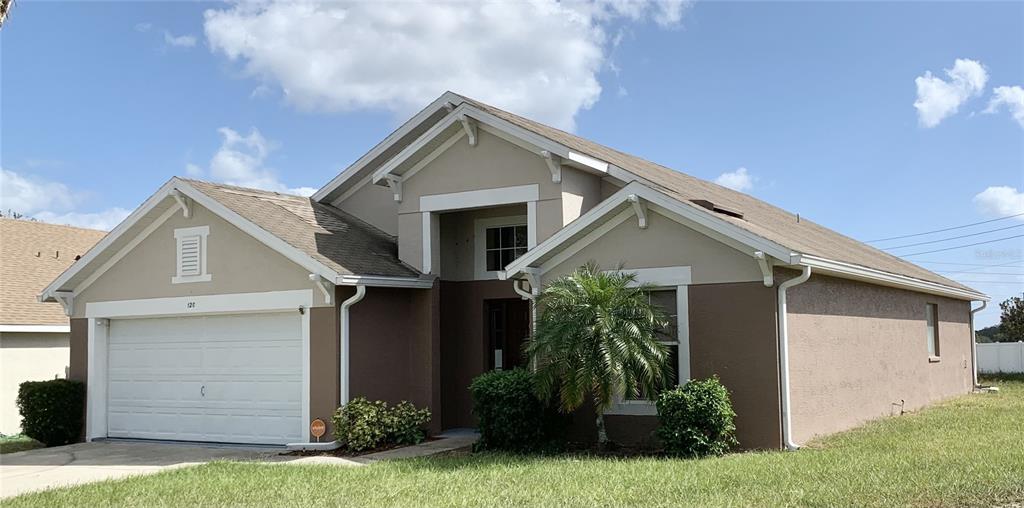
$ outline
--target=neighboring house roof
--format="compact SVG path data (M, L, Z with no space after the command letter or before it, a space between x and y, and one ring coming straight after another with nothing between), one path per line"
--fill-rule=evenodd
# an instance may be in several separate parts
M107 232L19 219L0 218L0 320L0 325L44 325L65 326L69 323L59 304L40 303L36 297L52 280L75 262L76 256L82 255L104 236Z
M624 153L552 127L530 120L469 98L462 98L480 109L515 125L568 147L621 168L651 183L658 189L690 205L801 254L818 256L919 279L969 291L973 289L890 254L808 220L746 194L682 173L635 156ZM742 214L742 218L713 212L692 200L704 200L722 208Z
M310 198L194 180L182 179L198 190L265 230L304 252L340 275L368 275L394 277L419 277L419 272L398 260L397 246L394 238L371 225L330 205L314 202Z

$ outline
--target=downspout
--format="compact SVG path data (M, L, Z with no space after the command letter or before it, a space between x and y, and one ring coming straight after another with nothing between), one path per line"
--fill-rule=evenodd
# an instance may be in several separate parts
M801 447L792 441L789 367L787 303L786 297L788 288L807 282L811 274L811 266L804 266L800 276L786 281L778 286L778 295L779 345L781 397L781 415L784 447L788 450L796 450Z
M340 390L339 397L341 406L347 404L349 400L349 359L350 330L349 311L350 307L362 300L366 292L366 285L356 285L356 291L354 295L341 303L339 312L340 326L339 370L340 376L339 384Z
M537 318L537 308L536 300L539 295L539 288L530 282L531 288L530 292L525 290L520 286L520 281L513 281L513 290L524 299L530 301L530 310L531 318L530 333L531 337L536 333L538 316ZM535 372L536 370L536 358L530 365L531 370Z
M987 307L987 301L982 301L979 308L971 310L971 320L970 320L972 344L972 355L973 377L973 384L974 388L979 388L978 373L977 344L975 326L975 315Z

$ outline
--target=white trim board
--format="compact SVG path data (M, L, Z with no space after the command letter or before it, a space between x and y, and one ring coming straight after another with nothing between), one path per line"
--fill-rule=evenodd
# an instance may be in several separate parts
M302 306L302 365L303 369L301 435L308 436L308 423L310 419L310 309L313 302L313 289L258 293L227 294L86 303L88 326L86 428L86 441L107 437L107 378L108 356L107 338L110 319L142 318L176 316L193 316L217 314L235 314L292 310L299 312Z
M518 186L502 187L468 191L439 194L421 196L419 206L420 212L434 212L515 204L539 200L539 184L529 184Z
M70 325L28 325L6 324L0 324L0 332L19 333L70 333Z

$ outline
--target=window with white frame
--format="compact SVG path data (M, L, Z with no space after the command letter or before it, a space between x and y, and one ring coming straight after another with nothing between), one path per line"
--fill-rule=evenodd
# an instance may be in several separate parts
M940 355L940 349L938 323L938 315L937 304L931 303L926 303L926 316L927 338L928 354L930 358L938 358Z
M485 228L485 271L500 271L511 262L525 254L528 248L528 227L525 223L492 227Z
M666 320L666 327L656 331L656 337L661 344L665 346L669 353L667 364L670 370L668 386L675 386L679 384L679 350L680 346L679 337L678 303L677 298L678 293L676 288L666 288L651 291L647 293L650 304L662 311ZM648 402L654 398L649 394L642 393L638 396L626 398L627 400Z
M198 226L200 227L181 228L173 230L176 243L176 274L172 279L172 283L206 282L211 280L211 276L207 270L207 239L209 232L209 226Z

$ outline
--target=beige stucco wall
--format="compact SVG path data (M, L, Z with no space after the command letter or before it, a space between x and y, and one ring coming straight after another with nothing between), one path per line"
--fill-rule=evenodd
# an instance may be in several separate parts
M761 281L762 277L759 267L752 257L697 232L653 211L648 213L648 228L640 229L636 218L632 216L563 262L544 273L544 280L548 281L570 272L589 261L596 261L602 268L611 269L623 264L625 268L651 268L671 266L691 266L692 284L723 283Z
M562 228L564 224L597 203L600 193L600 178L563 166L563 183L558 184L551 182L551 174L544 160L540 156L481 129L477 146L471 147L465 137L461 138L414 174L403 182L403 199L398 208L397 228L400 259L418 269L423 269L422 249L423 221L419 199L424 196L536 184L538 188L537 215L537 242L541 242ZM564 206L563 195L569 197L571 203ZM443 266L446 260L440 259L439 263Z
M306 270L199 205L193 205L192 217L187 219L177 212L141 242L127 255L123 257L93 283L74 297L74 317L83 317L88 302L127 300L135 299L293 290L313 290L314 306L324 306L322 293L314 289ZM207 264L212 281L177 284L170 283L176 272L176 247L174 232L176 228L204 226L209 226Z
M368 182L345 199L336 203L337 207L369 223L393 236L398 234L398 203L394 199L394 194L389 188Z
M968 302L824 276L815 275L807 282L788 290L788 306L793 436L798 444L816 436L844 430L871 419L899 413L899 402L909 411L971 390L973 381ZM926 302L938 304L941 361L930 363L927 347L925 313Z
M20 384L26 381L40 381L66 377L70 359L68 333L28 333L0 332L0 434L19 434L21 418L16 405L16 400Z
M563 167L561 171L562 225L567 225L601 201L601 180L591 175L569 167Z

